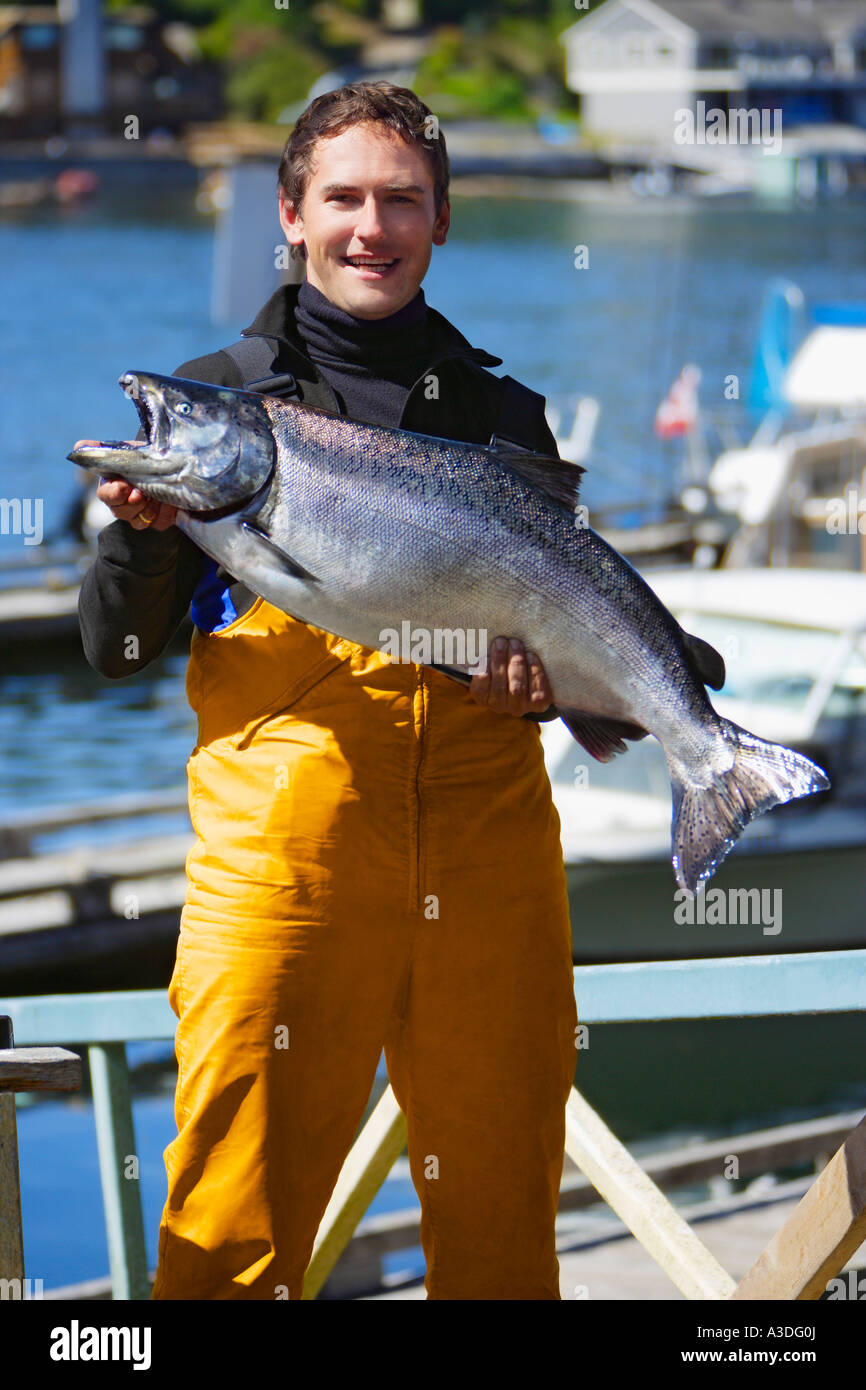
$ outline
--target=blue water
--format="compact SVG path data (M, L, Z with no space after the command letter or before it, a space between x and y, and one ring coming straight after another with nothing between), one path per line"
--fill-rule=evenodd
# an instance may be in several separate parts
M25 1267L31 1279L41 1278L45 1289L106 1275L109 1267L92 1105L81 1098L20 1107L17 1112L22 1196ZM167 1097L138 1097L133 1108L149 1268L155 1267L158 1226L167 1191L162 1152L173 1137L172 1100Z

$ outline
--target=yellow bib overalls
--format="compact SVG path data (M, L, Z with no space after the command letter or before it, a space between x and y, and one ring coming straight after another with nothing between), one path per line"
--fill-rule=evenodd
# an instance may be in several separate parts
M429 1299L558 1299L554 1222L563 1161L564 1110L577 1058L568 907L559 832L536 723L481 708L463 688L431 669L402 663L300 623L260 599L229 627L193 636L186 691L198 718L198 740L188 763L190 808L196 839L187 861L188 886L169 998L178 1020L177 1136L165 1152L169 1191L159 1235L156 1299L275 1299L298 1299L316 1231L368 1101L382 1047L397 1100L407 1115L411 1171L421 1204Z

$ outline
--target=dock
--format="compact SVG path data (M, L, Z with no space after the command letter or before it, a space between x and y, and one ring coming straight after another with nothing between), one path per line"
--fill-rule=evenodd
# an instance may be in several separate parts
M561 1298L565 1301L617 1301L630 1302L663 1301L686 1302L685 1296L676 1288L624 1225L618 1233L590 1237L583 1241L563 1232L558 1239ZM681 1209L684 1219L695 1226L703 1243L737 1282L741 1281L781 1226L791 1217L809 1186L809 1180L781 1185L775 1193L730 1200L730 1210L720 1212L717 1204L702 1204ZM866 1247L847 1263L828 1297L866 1296ZM424 1284L419 1281L399 1288L361 1296L363 1301L425 1300Z
M679 1292L634 1237L624 1230L621 1237L559 1247L561 1297L565 1299L636 1301L686 1301L683 1294ZM731 1210L722 1214L702 1205L682 1210L682 1215L697 1231L704 1244L739 1285L777 1232L791 1218L810 1185L809 1180L781 1185L775 1194L731 1200ZM843 1268L843 1273L852 1272L862 1277L862 1293L866 1295L866 1249L862 1248ZM848 1288L860 1286L860 1277L844 1278Z
M25 813L0 821L0 987L6 992L34 992L62 979L64 987L116 989L136 983L153 987L168 983L175 954L179 919L186 889L185 860L194 838L189 823L185 786L160 792L136 793ZM89 843L38 852L40 841L71 832L83 832ZM100 827L111 827L112 839L100 840Z
M739 1284L779 1229L789 1220L815 1180L812 1174L783 1182L768 1172L806 1159L815 1171L824 1167L829 1150L840 1145L859 1119L859 1111L845 1113L644 1155L640 1164L668 1191L701 1177L708 1179L713 1194L705 1200L676 1205L679 1216L695 1229L712 1256ZM565 1301L687 1301L621 1220L601 1203L596 1191L568 1156L565 1162L557 1230L561 1298ZM382 1277L381 1256L418 1241L419 1209L364 1218L319 1297L327 1301L425 1300L422 1277ZM825 1297L842 1300L866 1295L866 1243L835 1276ZM45 1299L63 1301L104 1301L112 1298L110 1277L43 1291ZM743 1174L754 1175L745 1191L730 1194L723 1191L729 1184L717 1177L723 1157L733 1149L741 1156ZM408 1177L408 1160L404 1157L395 1164Z
M77 652L78 658L83 662L78 615L78 599L81 581L96 558L96 547L85 544L46 545L22 547L20 554L0 557L0 645L8 649L39 643L68 644L68 652ZM171 644L190 637L192 623L188 616L183 621Z
M573 1299L808 1300L858 1296L858 1259L866 1240L866 1119L859 1110L638 1157L624 1146L575 1086L565 1106L566 1144L558 1229L563 1293ZM53 1291L55 1297L148 1300L153 1274L146 1264L141 1194L136 1185L125 1181L121 1156L137 1153L125 1042L174 1037L176 1022L163 990L0 999L0 1092L78 1088L78 1082L61 1085L52 1072L60 1043L73 1037L87 1051L111 1270L101 1289ZM863 1010L866 950L577 967L573 974L587 1024L833 1013ZM358 1131L322 1219L303 1285L303 1299L423 1296L422 1292L384 1288L383 1254L418 1247L418 1211L366 1217L370 1203L406 1149L407 1121L387 1083ZM8 1228L14 1235L0 1277L23 1280L14 1109L6 1094L1 1118L6 1130L0 1149L14 1159L0 1192ZM791 1168L801 1170L793 1180L732 1193L729 1184L769 1172L783 1179ZM700 1207L674 1204L667 1191L709 1185L711 1199ZM63 1053L64 1063L73 1068L78 1054Z

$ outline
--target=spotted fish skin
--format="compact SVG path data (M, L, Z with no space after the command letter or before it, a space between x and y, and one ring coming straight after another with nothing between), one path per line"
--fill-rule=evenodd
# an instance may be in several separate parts
M540 657L549 678L557 710L581 745L602 762L627 749L626 740L654 734L666 753L673 794L672 861L679 886L695 893L727 855L750 820L773 806L829 787L826 774L798 752L756 738L713 710L691 639L633 567L575 514L581 468L501 443L488 447L368 425L319 409L243 391L129 372L120 381L135 401L148 437L140 443L114 443L69 455L81 465L128 478L146 493L181 508L176 524L205 552L262 597L302 621L375 649L407 620L415 631L480 632L519 638ZM452 674L468 679L471 667L455 662Z

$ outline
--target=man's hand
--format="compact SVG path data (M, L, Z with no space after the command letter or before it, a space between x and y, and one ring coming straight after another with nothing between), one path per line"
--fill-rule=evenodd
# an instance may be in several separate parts
M536 654L526 650L520 640L498 637L491 643L486 673L474 675L469 688L471 696L479 703L488 706L495 711L521 717L529 713L540 714L553 703L553 693L541 662Z
M175 523L178 508L147 497L141 490L115 475L100 478L96 496L110 508L115 518L127 521L136 530L151 528L157 531L166 530ZM76 442L75 449L99 443L94 440L81 440Z

